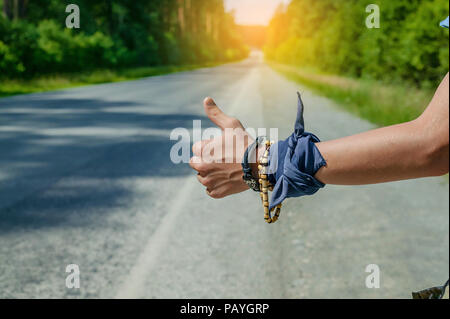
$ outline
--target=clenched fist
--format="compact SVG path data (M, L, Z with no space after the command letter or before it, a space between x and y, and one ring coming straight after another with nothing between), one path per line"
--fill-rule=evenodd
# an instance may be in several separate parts
M243 173L241 164L245 152L248 146L253 143L254 139L246 132L240 121L235 118L230 117L223 113L211 98L204 99L204 106L205 112L209 119L222 130L222 135L213 139L200 141L193 145L193 151L194 155L190 161L190 166L198 172L198 181L205 186L207 194L213 198L221 198L248 190L249 188L243 180ZM252 164L254 173L257 169L256 164Z

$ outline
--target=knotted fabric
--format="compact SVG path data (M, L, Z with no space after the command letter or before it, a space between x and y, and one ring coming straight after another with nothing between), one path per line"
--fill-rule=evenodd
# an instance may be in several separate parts
M303 115L304 107L300 94L298 92L298 107L294 133L288 138L273 145L270 150L269 159L269 172L268 177L274 188L269 209L271 210L287 198L298 197L314 194L326 185L313 177L317 171L327 164L315 144L320 142L319 138L311 133L305 132L304 127L304 119Z

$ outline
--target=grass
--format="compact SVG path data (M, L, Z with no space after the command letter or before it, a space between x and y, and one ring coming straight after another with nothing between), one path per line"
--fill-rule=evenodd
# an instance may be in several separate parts
M433 90L424 90L402 85L387 85L379 82L360 79L354 79L331 75L317 73L313 71L291 66L269 62L272 68L289 78L310 88L317 93L335 100L341 107L379 126L385 126L409 121L418 117L423 111L430 101L433 95Z
M145 67L115 70L106 69L72 74L60 74L37 77L29 80L17 79L0 79L0 97L48 91L88 85L95 84L124 81L137 79L145 77L167 74L176 72L193 70L199 68L216 66L220 63L204 63L206 64L175 66Z

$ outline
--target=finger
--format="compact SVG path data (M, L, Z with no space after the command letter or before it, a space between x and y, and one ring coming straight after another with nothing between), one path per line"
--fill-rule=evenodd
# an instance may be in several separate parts
M208 165L202 161L200 157L195 156L191 158L189 164L191 167L192 168L202 175L204 176L209 172Z
M211 185L211 180L208 176L208 175L203 176L200 174L197 175L197 180L208 189L212 188Z
M202 164L201 158L197 156L193 156L190 160L189 163L190 167L194 169L195 170L199 171L199 170L201 167L201 162Z
M197 177L198 181L203 185L210 191L221 187L225 184L229 183L229 181L221 176L221 174L217 174L211 173L206 175L198 174Z
M230 192L231 186L231 184L229 183L225 183L220 186L215 187L215 188L210 190L208 187L206 191L208 195L209 196L215 199L219 199L223 198L232 194L231 190Z
M205 177L207 174L203 172L199 172L198 171L197 176L200 176Z
M202 153L206 146L207 145L213 140L211 139L209 140L203 140L198 142L194 144L192 148L192 153L193 151L194 156L201 157L202 155Z
M204 100L204 108L206 114L213 123L223 130L226 128L243 128L242 124L236 119L225 114L216 104L212 98L209 97Z
M211 197L212 198L217 199L221 199L227 196L226 195L224 192L217 189L215 189L211 191L208 188L206 191L207 195Z

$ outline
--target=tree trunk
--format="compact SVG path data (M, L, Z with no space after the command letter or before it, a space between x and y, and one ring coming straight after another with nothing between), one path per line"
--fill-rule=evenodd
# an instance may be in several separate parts
M192 19L192 15L191 0L185 0L185 19L186 29L188 32L192 32L192 22L191 24Z
M12 5L12 0L3 0L3 12L6 18L10 20L13 18Z
M26 18L27 13L28 1L29 0L20 0L19 3L19 17L22 18Z
M27 17L26 16L27 8L28 4L28 0L3 0L3 13L6 18L10 20L16 20Z
M180 33L183 34L185 29L185 5L184 0L178 0L178 21Z
M14 20L18 20L19 18L19 0L13 0L13 18Z

